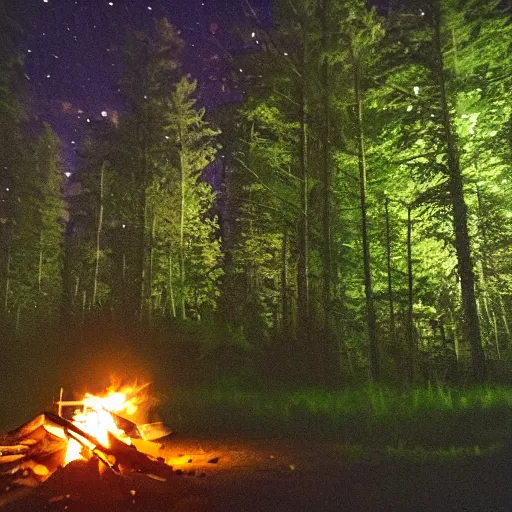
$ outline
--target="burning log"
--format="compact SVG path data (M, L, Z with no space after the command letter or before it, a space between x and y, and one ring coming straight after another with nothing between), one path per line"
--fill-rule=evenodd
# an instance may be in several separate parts
M24 440L30 436L36 430L44 425L46 420L44 414L41 414L32 420L3 436L0 436L0 442L4 443L4 440Z
M129 472L135 472L161 475L166 478L173 475L172 468L160 460L155 460L146 454L139 452L135 447L125 444L109 432L108 434L109 446L105 446L92 436L69 421L52 413L45 413L45 415L51 423L55 424L61 427L66 435L80 443L83 447L87 449L104 464L111 469L116 472L125 474Z
M180 502L198 491L190 480L183 478L161 457L160 444L152 441L172 433L162 423L138 424L131 420L141 413L137 409L142 402L138 387L124 393L113 391L101 396L86 394L82 400L64 401L61 394L55 412L46 412L14 430L0 436L0 508L10 503L9 510L27 512L73 508L73 510L143 510L160 511ZM202 508L193 510L208 510L208 500L195 500Z
M146 475L164 482L175 476L171 466L167 465L157 454L160 445L148 441L171 433L161 423L142 425L140 429L137 424L121 416L117 411L130 410L134 411L138 408L132 404L137 394L143 387L129 393L113 392L102 398L87 394L83 400L66 402L62 400L62 391L58 403L58 414L47 412L39 415L32 420L16 429L0 437L0 483L4 484L10 481L20 482L20 476L30 477L30 486L34 481L43 482L60 467L77 458L89 459L94 456L104 465L115 473L124 475L134 473ZM62 417L63 407L82 407L74 412L73 420ZM137 442L138 450L131 442Z
M0 444L0 456L4 455L5 454L21 454L26 452L29 450L29 446L25 444L22 444L18 445L13 445L1 446Z
M26 454L17 455L19 454L15 455L4 455L0 456L0 464L7 464L18 461L18 460L26 458Z
M39 465L43 462L47 468L47 471L40 471L42 477L50 474L50 468L54 471L63 461L62 453L66 446L66 442L65 438L60 438L52 433L51 422L47 418L45 414L41 414L29 422L16 429L0 437L0 474L10 473L13 474L19 469L25 469L23 464L28 461L32 461ZM57 459L53 461L50 459Z
M178 508L183 498L187 504L192 492L193 503L200 507L193 510L210 510L207 500L197 498L198 489L188 478L179 478L180 470L176 471L161 458L160 444L152 441L172 433L162 423L138 424L133 421L140 397L133 393L112 392L100 397L87 394L83 400L64 402L61 398L56 404L58 413L46 412L7 434L0 435L0 508L10 503L13 511L32 512L49 509L98 510L143 510L160 511L176 504Z

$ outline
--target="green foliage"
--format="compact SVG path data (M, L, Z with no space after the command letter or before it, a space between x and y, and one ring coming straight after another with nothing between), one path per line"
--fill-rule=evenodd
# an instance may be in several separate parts
M64 205L61 196L62 180L59 165L59 141L47 124L34 144L34 155L17 174L14 181L14 192L17 197L10 250L9 271L9 294L7 298L8 308L15 316L26 315L30 318L35 314L41 319L55 319L59 313L61 300L62 258L62 248Z
M159 325L167 320L186 324L199 337L214 324L222 334L206 336L200 357L241 362L275 354L274 371L326 381L325 373L341 373L348 383L367 379L369 342L376 339L387 381L402 382L406 360L411 362L417 382L463 379L471 346L463 331L469 320L480 326L487 359L510 359L512 295L511 161L511 17L499 1L419 0L415 8L398 1L388 17L381 18L361 0L274 2L274 26L258 28L259 51L236 56L232 63L245 70L234 78L246 101L207 113L197 105L198 84L181 70L184 46L177 29L165 20L158 21L152 33L131 33L126 38L121 91L131 108L114 123L104 120L93 123L81 149L82 166L72 179L78 193L69 198L70 230L62 251L64 209L60 194L59 149L55 136L45 126L35 141L24 135L22 60L18 51L19 31L7 1L0 2L0 279L2 307L9 324L20 327L37 317L56 317L60 303L80 320L102 311ZM328 429L337 424L328 409L338 410L334 400L311 393L281 404L284 417L328 418ZM398 410L394 400L382 390L360 400L373 410L362 415L371 423ZM475 272L477 311L469 318L461 278ZM467 207L468 258L461 264L461 212ZM223 174L222 188L215 191L207 181L210 165ZM221 119L222 135L207 119ZM224 346L218 339L224 335L237 340ZM372 305L377 322L367 322ZM397 416L407 423L407 413L399 411ZM461 191L453 185L460 177Z
M1 164L0 169L0 294L2 310L6 314L6 304L9 291L9 266L11 239L13 231L14 213L16 205L16 195L13 187L16 173L18 173L23 164L23 160L26 156L24 149L22 131L22 125L25 115L21 103L20 92L22 81L22 71L23 61L19 50L20 30L13 18L11 10L12 4L3 0L0 3L0 160Z
M198 84L187 77L182 77L168 100L164 127L170 150L167 154L169 165L163 167L157 185L158 192L151 200L157 225L155 244L160 246L160 276L155 272L155 278L164 284L157 293L167 293L167 304L164 308L174 316L171 299L182 305L181 316L199 318L205 308L215 309L219 292L218 281L222 274L220 244L217 234L217 220L212 214L214 195L211 186L201 180L202 172L215 158L218 147L215 141L218 131L209 126L203 119L205 110L196 109L194 95Z
M389 18L381 19L361 1L349 0L330 4L328 12L322 2L274 3L275 30L257 33L263 50L240 61L249 78L244 84L248 96L233 165L236 170L230 185L236 192L236 237L231 271L251 304L256 304L263 333L287 333L287 324L279 320L289 306L296 311L294 283L299 254L298 231L301 212L300 137L300 103L305 97L308 151L307 157L309 250L307 271L315 321L321 317L321 280L325 246L322 224L320 159L324 124L330 123L329 167L332 213L329 219L331 251L331 308L335 319L331 328L339 343L339 356L349 379L368 365L362 329L366 318L360 254L364 245L359 227L361 220L357 129L361 119L367 169L366 208L373 288L383 358L390 378L401 369L406 352L408 289L407 207L412 207L412 279L413 343L416 347L417 378L446 378L454 373L454 362L467 358L468 340L463 337L463 305L460 287L461 270L454 226L453 174L453 148L448 148L439 77L444 76L448 105L448 116L463 181L463 199L469 208L468 227L478 280L477 292L488 357L504 357L510 337L508 318L510 311L510 259L504 251L510 237L507 204L510 168L510 125L509 77L504 70L510 58L510 19L497 2L470 1L464 4L449 0L420 2L414 9L397 1ZM327 68L328 97L332 112L325 118L321 79L324 64ZM440 17L442 64L433 50L438 13ZM359 80L363 115L358 117L355 107L354 80ZM386 196L389 201L389 219L383 214ZM390 323L390 307L394 307L394 330ZM462 272L467 274L470 263L465 261ZM304 96L299 95L299 84L304 84ZM298 41L293 49L288 46L291 39ZM389 252L392 266L386 267Z
M426 459L431 458L478 455L489 450L494 451L508 442L510 434L510 405L512 397L510 388L415 388L405 392L379 387L371 387L330 391L311 389L289 391L277 390L246 389L231 385L209 388L178 388L162 412L167 422L189 431L227 434L244 431L254 434L271 431L276 435L304 438L312 434L318 439L335 439L338 443L376 448L388 454ZM493 420L493 430L488 429L490 416Z
M437 74L444 73L460 162L464 182L464 198L469 210L468 223L480 292L479 301L486 303L485 289L491 285L481 268L492 237L487 237L485 215L496 215L500 209L498 199L486 204L486 184L492 182L496 192L498 182L505 186L503 172L507 167L506 159L499 158L499 151L486 149L495 146L495 138L509 122L510 113L504 105L502 95L493 96L487 92L493 89L503 64L509 57L509 23L495 2L481 2L477 0L462 6L456 2L442 1L440 5L444 69L438 70L439 65L429 54L429 43L432 39L431 16L436 13L427 4L424 17L406 15L395 18L396 25L389 30L396 57L396 65L387 76L388 106L396 114L393 123L401 123L394 147L400 149L401 168L409 168L413 179L422 183L413 193L415 207L420 215L416 229L422 240L433 237L443 244L435 251L426 247L422 252L421 243L416 242L415 254L431 254L431 262L435 253L440 254L447 263L439 263L430 271L444 267L444 278L457 278L455 263L449 264L453 260L454 232L449 220L452 215L449 185L451 177L446 151L443 147L443 123L435 82ZM450 296L452 304L448 309L459 309L456 282L440 281L434 276L437 282L433 289L425 279L417 293L438 288L438 298ZM417 64L413 65L400 59L404 48L415 57ZM438 317L446 315L447 305L444 299L436 306ZM485 344L488 350L493 343L489 337L498 333L487 327ZM498 309L501 299L494 294L494 310ZM501 229L499 237L503 242L509 235ZM498 89L507 81L500 76ZM504 333L508 330L506 319L502 327ZM481 316L482 326L490 321ZM435 295L428 291L430 304ZM485 304L481 304L481 311L487 310ZM427 261L423 256L418 263Z
M222 274L218 222L213 212L215 195L203 178L202 172L216 157L218 132L204 121L204 110L197 108L195 99L197 83L180 73L181 55L184 44L175 28L166 21L157 22L153 38L141 33L132 34L125 46L125 73L122 88L132 105L132 112L121 117L117 126L104 121L93 127L83 148L84 164L78 175L82 191L74 203L72 217L76 225L75 236L68 241L81 255L73 258L72 282L78 283L72 292L75 312L82 314L84 309L100 310L110 306L122 315L129 311L138 318L150 320L157 315L199 319L205 311L216 308L219 291L218 282Z

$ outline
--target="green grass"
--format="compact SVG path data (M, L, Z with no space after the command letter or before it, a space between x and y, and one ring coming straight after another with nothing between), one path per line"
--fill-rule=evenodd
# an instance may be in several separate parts
M327 440L332 440L349 445L361 445L370 449L379 449L391 455L423 456L427 453L441 457L484 454L508 443L512 436L512 388L496 387L478 387L465 389L428 387L413 389L405 392L383 387L371 387L333 391L314 389L291 391L244 390L226 386L207 389L176 389L161 409L164 421L177 432L223 435L252 435Z
M413 449L409 449L402 447L395 448L393 447L386 447L385 453L390 456L410 459L420 461L454 460L471 457L485 456L499 451L503 448L503 444L497 443L482 448L478 445L472 446L451 446L447 448L428 449L418 446Z

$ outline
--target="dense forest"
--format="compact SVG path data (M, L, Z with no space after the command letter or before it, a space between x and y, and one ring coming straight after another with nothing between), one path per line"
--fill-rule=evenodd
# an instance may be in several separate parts
M92 322L103 321L160 332L168 345L158 345L162 355L176 343L191 343L188 356L217 365L217 372L334 387L368 380L389 383L461 382L506 378L512 353L512 27L509 10L498 0L416 0L414 9L394 0L385 14L376 12L362 0L274 0L271 27L246 2L247 24L234 30L243 51L224 54L234 101L205 109L200 105L197 81L185 72L186 43L170 20L159 20L151 33L129 32L124 43L121 91L127 108L116 120L93 120L81 146L79 166L69 179L62 174L59 141L49 126L35 121L19 49L20 30L5 1L0 3L0 143L0 334L4 347L65 325L73 333Z

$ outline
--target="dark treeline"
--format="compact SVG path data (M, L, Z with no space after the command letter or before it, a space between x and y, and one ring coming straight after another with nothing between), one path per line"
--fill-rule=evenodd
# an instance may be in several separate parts
M393 1L383 17L361 0L274 0L272 28L263 25L247 2L247 26L237 28L241 47L253 49L225 57L233 74L227 82L242 91L246 101L215 107L207 113L197 105L198 83L181 69L185 43L169 20L159 20L151 34L128 33L123 50L124 73L120 88L128 107L120 119L93 121L80 150L81 165L65 184L60 176L59 141L50 128L30 119L18 46L19 30L3 1L0 14L0 290L3 346L39 336L60 324L75 332L101 318L123 326L145 326L161 334L162 360L179 345L195 365L215 365L216 373L333 386L366 381L401 383L480 381L500 374L511 359L512 265L512 30L510 15L499 1L417 0L414 9Z

